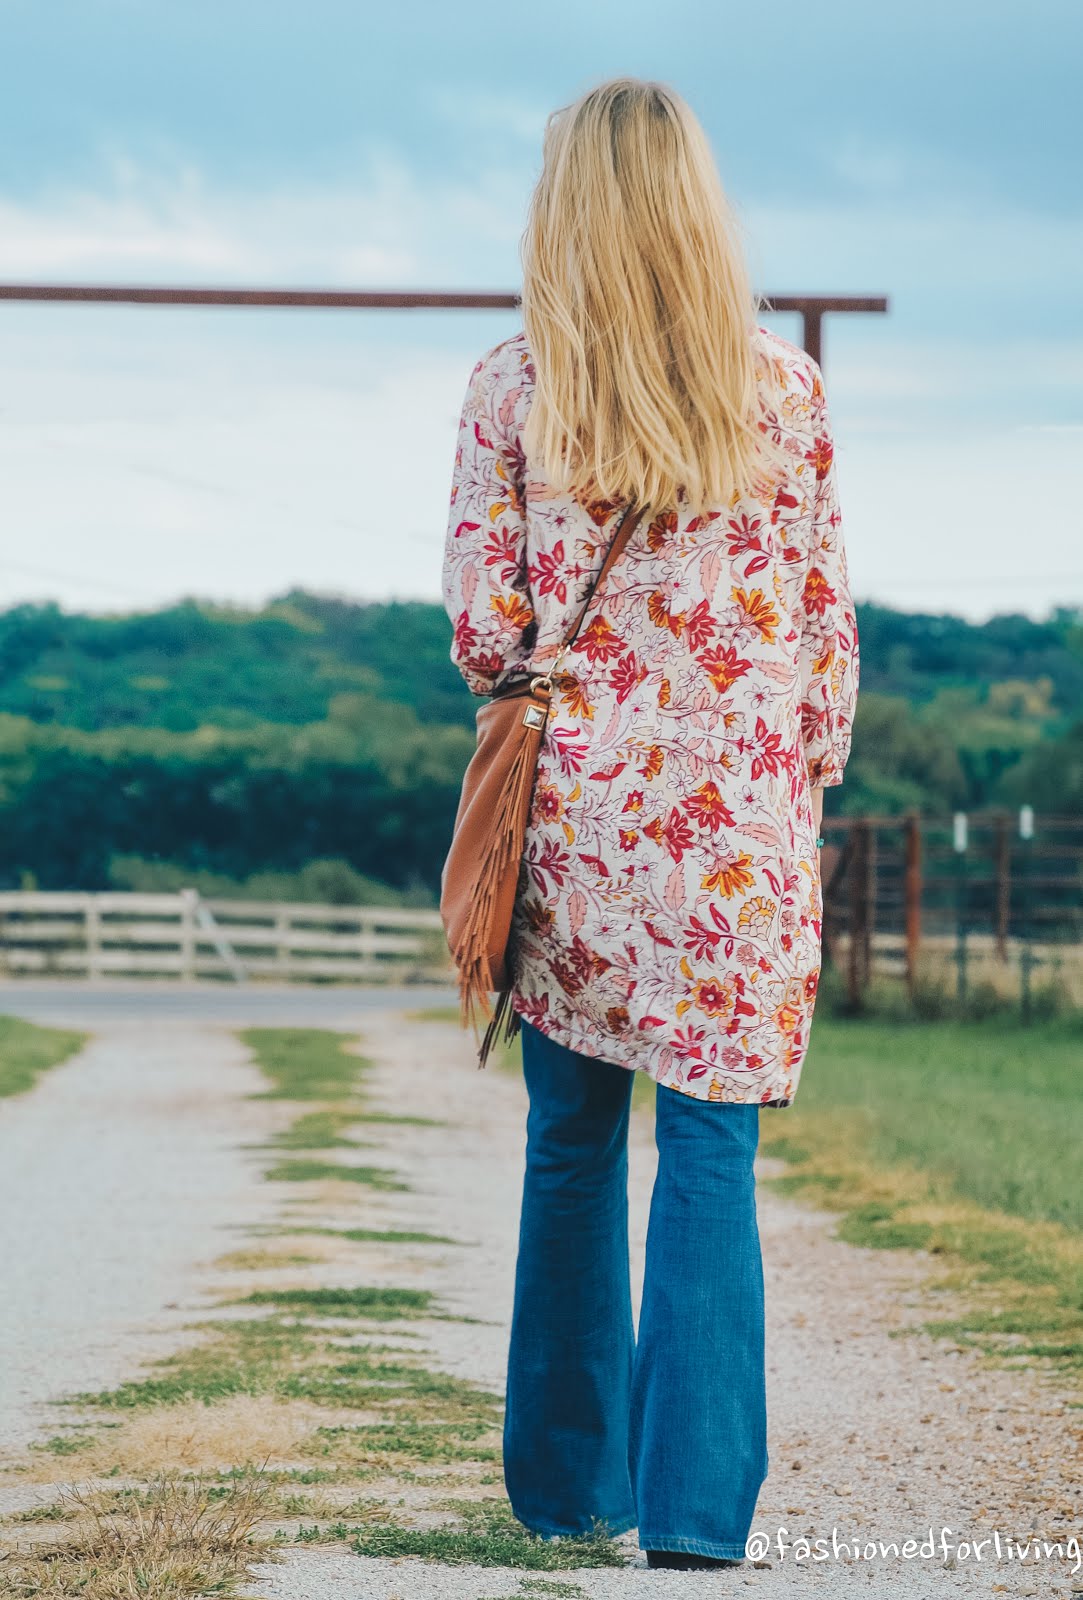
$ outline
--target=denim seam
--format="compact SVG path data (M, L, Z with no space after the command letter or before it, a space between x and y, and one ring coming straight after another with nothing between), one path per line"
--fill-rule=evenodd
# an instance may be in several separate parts
M747 1553L745 1544L713 1542L715 1541L649 1535L641 1531L639 1537L640 1547L645 1551L658 1551L704 1555L733 1560L744 1560Z

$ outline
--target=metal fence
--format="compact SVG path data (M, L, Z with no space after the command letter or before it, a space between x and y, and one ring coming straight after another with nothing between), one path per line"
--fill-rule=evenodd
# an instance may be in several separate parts
M999 991L1016 993L1026 1012L1037 984L1055 982L1070 1002L1083 1005L1083 817L1034 814L1029 806L1016 813L997 811L928 818L919 815L825 819L822 865L825 955L844 972L850 1001L857 1006L873 978L898 978L913 995L922 981L934 981L964 1000L977 983L992 983Z
M0 976L74 977L93 980L114 977L299 981L372 983L421 981L446 975L446 948L438 912L425 910L207 899L190 889L177 894L0 892Z

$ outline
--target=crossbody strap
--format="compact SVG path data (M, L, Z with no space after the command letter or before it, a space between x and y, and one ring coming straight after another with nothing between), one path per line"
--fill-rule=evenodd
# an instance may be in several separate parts
M602 564L590 587L571 628L565 637L560 650L551 670L555 671L559 662L576 641L586 616L595 597L601 589L609 573L626 548L639 519L639 510L633 501L626 508L620 519L614 536L609 546Z

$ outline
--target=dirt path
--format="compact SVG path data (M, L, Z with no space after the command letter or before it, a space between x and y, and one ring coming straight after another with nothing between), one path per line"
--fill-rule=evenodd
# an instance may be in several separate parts
M792 1583L819 1594L890 1594L908 1599L999 1593L1068 1596L1083 1580L1069 1561L997 1560L992 1542L976 1558L961 1540L1027 1541L1037 1529L1080 1526L1079 1443L1067 1401L1034 1373L985 1370L973 1355L920 1333L920 1322L946 1311L921 1287L931 1264L915 1254L860 1250L832 1239L831 1218L760 1188L760 1216L768 1284L770 1468L754 1525L775 1542L779 1531L853 1545L947 1536L949 1555L797 1561L773 1545L765 1566L713 1577L668 1575L644 1570L556 1573L596 1600L680 1592L788 1594ZM391 1126L381 1130L381 1160L409 1180L410 1192L379 1197L377 1226L437 1230L475 1246L406 1262L401 1254L370 1257L373 1280L433 1287L450 1307L484 1321L425 1325L435 1363L498 1389L503 1381L522 1161L524 1092L515 1075L476 1069L456 1028L383 1016L364 1019L364 1050L376 1063L368 1094L373 1105L450 1119L450 1128ZM252 1592L272 1600L429 1600L531 1594L524 1574L360 1559L347 1553L291 1551L284 1566L264 1568ZM639 1271L654 1160L650 1118L632 1119L632 1256Z
M200 1295L200 1265L236 1241L227 1228L268 1218L272 1204L255 1159L239 1145L282 1123L282 1110L246 1098L265 1086L236 1036L180 1023L113 1022L71 1061L45 1075L29 1094L0 1103L0 1349L2 1353L0 1440L4 1454L44 1434L58 1434L72 1415L47 1406L52 1398L123 1381L147 1358L176 1345Z

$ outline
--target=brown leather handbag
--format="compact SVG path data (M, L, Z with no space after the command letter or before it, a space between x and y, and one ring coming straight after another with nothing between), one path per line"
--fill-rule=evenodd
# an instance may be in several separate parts
M639 516L633 503L624 510L601 567L551 667L542 675L514 677L477 711L477 747L465 773L451 846L443 870L440 909L449 947L457 971L463 1021L468 1024L480 1014L490 1019L479 1049L479 1066L483 1066L503 1023L507 1040L517 1032L518 1017L511 1009L510 934L539 755L547 724L554 683L565 655L575 643L592 602L628 542ZM489 997L494 991L498 996L495 1008Z

